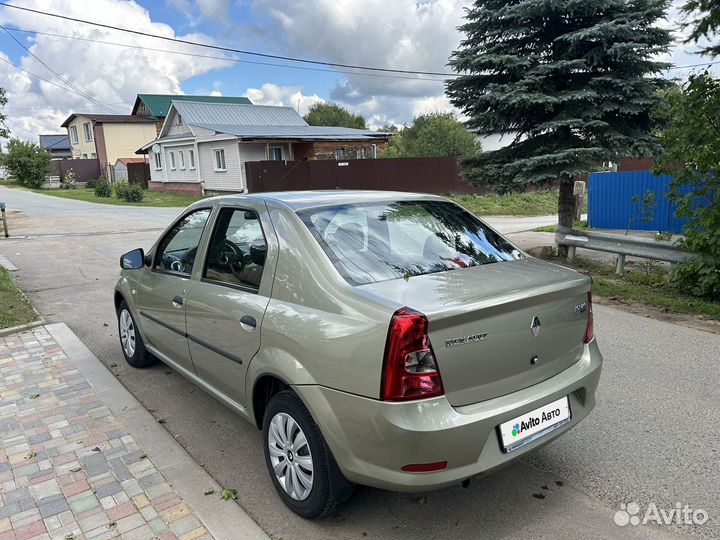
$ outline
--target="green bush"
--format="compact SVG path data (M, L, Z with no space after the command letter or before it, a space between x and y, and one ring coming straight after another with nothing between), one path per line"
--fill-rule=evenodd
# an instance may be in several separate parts
M84 186L88 189L95 189L98 180L96 179L90 179L86 182L86 186Z
M128 202L141 202L144 198L144 190L141 185L135 184L130 184L127 191L125 200Z
M108 198L112 197L112 188L106 178L102 177L95 182L94 192L97 197L104 198Z
M113 188L116 198L122 200L126 200L127 190L128 192L129 186L126 181L119 181L114 184Z
M141 202L144 197L144 190L139 184L129 184L123 181L115 184L114 189L117 198L126 202Z
M42 185L48 172L49 168L50 157L49 153L34 143L22 141L18 139L10 139L7 145L7 149L5 153L0 152L0 165L4 166L13 178L19 182L23 186L33 189L39 189Z

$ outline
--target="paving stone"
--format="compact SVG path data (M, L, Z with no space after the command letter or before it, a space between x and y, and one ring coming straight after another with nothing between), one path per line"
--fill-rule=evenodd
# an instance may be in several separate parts
M162 539L205 540L211 537L192 511L166 481L121 422L116 419L110 410L45 329L39 327L25 333L0 337L0 475L0 540L39 540L64 539L67 535L95 540L125 539L130 540ZM35 399L28 398L35 394L41 394Z

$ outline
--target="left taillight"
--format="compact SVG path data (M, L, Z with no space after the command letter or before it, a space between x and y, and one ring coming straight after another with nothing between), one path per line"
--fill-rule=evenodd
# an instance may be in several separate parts
M424 314L406 307L395 312L391 321L386 344L381 387L381 399L388 401L406 401L444 395L443 383L428 335L428 321Z
M585 333L584 337L583 342L587 344L594 338L594 323L592 301L592 293L588 290L587 297L587 308L588 316Z

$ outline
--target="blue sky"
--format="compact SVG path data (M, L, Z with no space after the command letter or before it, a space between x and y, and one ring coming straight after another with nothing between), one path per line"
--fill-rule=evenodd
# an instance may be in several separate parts
M30 33L11 32L17 39L93 101L70 90L65 83L0 30L0 72L0 83L8 92L8 124L14 136L36 140L39 133L61 133L60 123L72 112L106 112L129 113L136 93L165 93L245 95L255 103L293 106L303 113L317 100L336 100L356 113L363 114L371 127L409 122L417 114L439 110L451 110L442 81L432 77L401 78L334 71L322 71L261 65L251 62L288 63L195 48L0 7L0 25L72 37L77 39ZM447 71L446 59L462 38L455 28L462 23L463 9L469 0L302 0L23 0L14 0L18 5L147 32L254 51L335 62L428 71ZM695 47L678 44L666 59L682 65L706 60L693 53ZM150 47L174 52L159 52L86 41L82 39L109 41L131 46ZM675 0L667 26L676 27L678 0ZM52 82L45 81L7 64L7 60ZM216 56L220 58L188 56L188 52ZM674 73L684 77L690 70L682 70Z

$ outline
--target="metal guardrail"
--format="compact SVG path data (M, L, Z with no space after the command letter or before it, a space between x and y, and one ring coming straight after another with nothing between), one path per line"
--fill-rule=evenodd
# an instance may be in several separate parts
M555 239L558 245L569 246L568 259L572 260L575 256L576 247L618 254L616 274L623 274L626 256L631 256L675 263L683 262L694 257L693 253L681 249L669 241L664 241L647 238L589 231L580 231L558 226L556 230Z

